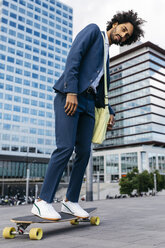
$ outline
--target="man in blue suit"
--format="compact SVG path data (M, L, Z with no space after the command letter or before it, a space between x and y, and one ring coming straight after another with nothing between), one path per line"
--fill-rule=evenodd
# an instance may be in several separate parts
M87 212L81 208L78 202L80 192L84 174L89 159L91 148L91 143L95 120L95 107L105 107L104 102L104 76L103 67L104 47L103 38L99 27L95 24L90 24L83 29L76 37L69 52L66 64L65 70L62 75L53 87L56 93L54 101L55 119L56 143L57 147L52 154L40 195L40 199L36 200L31 211L34 214L46 219L51 219L56 220L61 218L52 205L54 196L65 168L74 149L76 155L66 196L62 203L61 211L67 213L84 218L89 216ZM109 46L113 44L120 45L130 44L138 40L143 34L141 27L144 21L140 18L132 11L118 13L113 17L111 21L107 23L107 30L103 34L105 38L105 49L107 65L107 86L109 89L110 78L109 73ZM110 117L107 129L110 131L114 123L114 112L109 105Z

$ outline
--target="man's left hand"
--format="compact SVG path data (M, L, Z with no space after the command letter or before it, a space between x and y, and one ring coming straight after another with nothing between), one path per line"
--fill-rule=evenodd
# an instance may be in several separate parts
M110 131L114 125L115 124L115 120L114 115L110 115L110 116L107 126L107 131Z

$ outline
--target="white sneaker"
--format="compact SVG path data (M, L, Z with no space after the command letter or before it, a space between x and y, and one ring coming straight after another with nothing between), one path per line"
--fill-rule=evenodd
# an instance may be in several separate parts
M82 218L88 218L89 216L89 214L83 209L81 207L78 203L76 203L68 201L66 203L63 199L62 203L61 212L62 212L74 215L74 216Z
M55 210L52 205L53 204L47 203L47 202L43 200L39 201L35 200L35 201L32 208L31 213L40 217L44 219L53 220L57 220L61 219L61 218L60 214L56 211Z

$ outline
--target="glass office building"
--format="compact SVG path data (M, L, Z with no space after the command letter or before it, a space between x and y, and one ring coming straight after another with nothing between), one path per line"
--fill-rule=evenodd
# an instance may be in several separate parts
M67 55L72 43L72 27L73 9L59 1L53 0L2 0L0 3L0 131L0 177L25 177L27 167L31 168L31 177L43 177L45 173L46 167L51 154L55 147L54 130L53 102L54 94L52 87L64 70Z
M137 45L130 48L129 47L118 55L110 59L110 74L111 82L109 94L109 101L116 114L115 118L116 122L113 130L107 133L106 139L102 145L95 147L94 158L94 167L98 156L103 158L100 167L105 167L100 174L104 181L110 181L123 176L137 166L140 172L146 169L150 171L157 169L162 173L165 173L165 50L150 42L145 42L147 43Z

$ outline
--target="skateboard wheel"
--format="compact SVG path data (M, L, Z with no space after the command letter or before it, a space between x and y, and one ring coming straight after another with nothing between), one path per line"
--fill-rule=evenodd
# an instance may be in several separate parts
M16 230L14 227L5 227L3 230L3 237L6 239L13 239L15 236L16 235L12 233L17 231Z
M100 218L97 216L92 216L90 219L91 226L92 225L99 225L100 223Z
M43 232L42 229L38 228L32 228L31 230L30 228L29 236L31 240L41 240L43 236Z
M71 220L70 223L72 225L78 225L79 223L79 221L78 221L74 219L75 220Z

